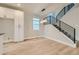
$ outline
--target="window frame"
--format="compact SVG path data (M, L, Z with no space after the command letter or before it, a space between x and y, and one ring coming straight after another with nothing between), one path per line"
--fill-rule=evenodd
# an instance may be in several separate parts
M34 17L33 16L32 25L32 29L35 31L39 31L40 29L40 18ZM34 18L39 19L39 29L34 29L34 22L33 24Z

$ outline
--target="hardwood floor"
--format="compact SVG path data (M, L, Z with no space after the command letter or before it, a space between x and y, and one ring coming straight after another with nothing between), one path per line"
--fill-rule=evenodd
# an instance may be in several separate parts
M52 40L51 40L44 38L36 38L34 39L30 39L23 42L17 43L13 43L5 44L6 48L7 51L9 51L4 54L8 55L78 55L79 53L79 48L73 48L65 45Z

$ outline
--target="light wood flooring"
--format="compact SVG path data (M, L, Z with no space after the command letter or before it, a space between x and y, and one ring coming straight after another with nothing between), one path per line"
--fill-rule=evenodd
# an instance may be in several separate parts
M8 55L75 55L79 54L79 47L77 48L73 48L65 45L52 40L51 40L44 38L36 38L32 39L27 39L26 41L17 43L11 43L5 44L6 48L6 49L9 51L4 54Z

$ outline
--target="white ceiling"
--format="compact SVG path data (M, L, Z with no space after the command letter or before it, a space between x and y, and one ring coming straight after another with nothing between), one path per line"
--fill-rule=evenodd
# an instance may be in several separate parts
M25 3L21 4L17 3L10 3L7 5L16 6L22 8L24 11L25 12L36 15L40 15L41 16L46 15L50 12L55 12L60 9L66 4L64 3ZM40 11L44 8L47 9L43 12Z
M24 6L24 11L29 12L35 14L36 14L40 13L43 8L47 8L49 4L43 3L34 3L36 4L32 3L28 3L26 4L22 4L23 8Z
M61 3L24 3L26 4L21 4L22 8L23 6L24 11L28 12L26 13L31 13L35 15L45 16L50 12L55 12L60 9L66 4L64 3L65 4ZM40 11L44 8L47 9L43 12Z

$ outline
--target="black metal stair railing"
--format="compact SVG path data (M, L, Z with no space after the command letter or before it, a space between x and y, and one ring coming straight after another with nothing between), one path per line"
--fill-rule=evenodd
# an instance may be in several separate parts
M68 37L75 43L75 28L74 28L71 26L59 20L74 6L76 4L72 3L66 6L60 11L56 17L56 24L54 25L58 25L57 26L61 32L62 32Z
M75 35L76 31L76 29L62 21L58 20L57 23L53 23L53 25L52 22L49 22L61 32L67 36L69 38L75 43L76 39Z
M47 18L48 24L52 24L54 26L61 32L67 36L69 38L75 43L76 39L75 36L75 32L76 32L75 28L74 28L71 26L59 20L74 6L76 4L72 3L66 6L60 11L56 17L56 18L52 16L48 16Z
M76 31L74 30L76 29L71 26L59 20L58 19L59 25L53 24L56 28L64 34L69 38L75 43L76 39L75 38L75 33Z
M76 4L72 3L66 6L60 11L56 17L56 21L61 19L71 8Z

